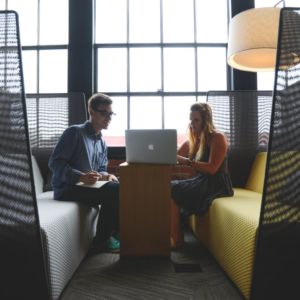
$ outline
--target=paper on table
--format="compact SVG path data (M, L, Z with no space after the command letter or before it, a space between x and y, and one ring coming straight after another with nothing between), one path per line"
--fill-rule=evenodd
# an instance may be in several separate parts
M84 187L93 188L100 188L104 185L110 181L97 181L93 184L86 184L82 182L80 182L76 183L76 185Z

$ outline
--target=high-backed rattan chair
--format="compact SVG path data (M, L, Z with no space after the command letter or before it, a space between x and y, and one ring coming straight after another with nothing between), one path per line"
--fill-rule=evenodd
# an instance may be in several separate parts
M266 151L269 138L269 132L272 101L272 91L244 91L209 91L207 95L207 101L212 108L213 114L213 119L216 126L219 130L226 134L229 144L228 161L228 165L232 181L234 187L244 187L246 183L254 159L258 151Z
M1 278L0 299L45 299L49 298L45 264L43 253L42 244L33 177L26 112L24 86L19 31L18 15L12 11L0 11L0 18L0 137L0 272Z
M300 295L299 285L300 281L300 8L285 8L281 10L275 78L271 127L265 180L260 219L252 285L252 299L299 299Z

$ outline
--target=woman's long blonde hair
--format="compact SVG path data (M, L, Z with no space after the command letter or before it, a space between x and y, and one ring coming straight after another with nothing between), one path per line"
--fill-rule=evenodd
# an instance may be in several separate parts
M191 106L190 111L193 112L199 112L201 118L202 126L200 131L196 136L193 131L190 125L188 129L189 149L189 158L192 159L199 160L201 159L208 142L210 134L216 131L216 129L213 123L212 112L211 107L206 103L196 103ZM197 145L197 140L201 143ZM196 156L195 154L196 151Z

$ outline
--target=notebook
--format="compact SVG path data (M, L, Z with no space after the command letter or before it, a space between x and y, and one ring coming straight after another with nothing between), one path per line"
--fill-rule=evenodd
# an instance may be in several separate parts
M125 133L126 155L126 161L129 163L142 163L165 164L177 164L177 134L176 129L134 129L132 130L126 130Z
M84 187L93 188L100 188L104 185L110 181L97 181L93 184L86 184L82 182L80 182L76 183L76 185Z

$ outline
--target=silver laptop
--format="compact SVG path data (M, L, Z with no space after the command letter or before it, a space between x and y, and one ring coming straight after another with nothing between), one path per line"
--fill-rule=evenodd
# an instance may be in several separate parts
M134 130L126 130L125 133L126 155L126 161L129 163L143 163L166 164L176 164L177 160L177 134L176 129L138 129Z

